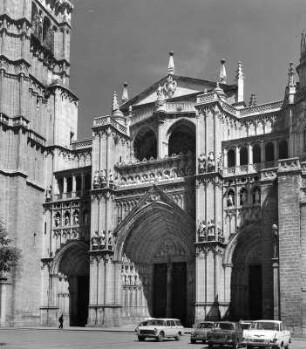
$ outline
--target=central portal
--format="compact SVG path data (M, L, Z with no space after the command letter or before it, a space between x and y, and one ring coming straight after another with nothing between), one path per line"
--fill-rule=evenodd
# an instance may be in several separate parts
M180 262L178 263L168 263L154 264L153 285L153 317L166 317L179 318L184 324L186 321L186 262Z

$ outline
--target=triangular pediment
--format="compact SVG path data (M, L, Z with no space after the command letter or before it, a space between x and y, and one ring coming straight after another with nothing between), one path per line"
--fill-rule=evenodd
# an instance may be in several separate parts
M141 106L146 104L155 103L158 97L158 90L161 89L165 97L165 100L180 99L188 99L201 93L205 90L209 91L214 89L216 86L216 82L211 81L207 80L198 79L176 75L168 75L163 78L152 85L123 105L124 110L130 106L136 107ZM234 89L237 87L234 85L226 85L220 84L225 91Z

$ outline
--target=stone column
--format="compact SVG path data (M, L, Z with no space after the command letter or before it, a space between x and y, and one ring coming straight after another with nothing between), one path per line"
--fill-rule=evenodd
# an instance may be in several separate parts
M236 167L239 167L240 165L240 149L238 145L235 149L236 153Z
M74 173L72 176L72 188L73 196L76 196L76 176Z
M273 312L274 320L280 320L280 306L279 287L279 262L278 258L272 258L273 276Z
M248 144L248 164L251 165L253 164L253 146L252 144Z
M223 163L224 168L226 168L227 170L228 166L228 153L227 149L224 149L223 153L224 157L224 165Z

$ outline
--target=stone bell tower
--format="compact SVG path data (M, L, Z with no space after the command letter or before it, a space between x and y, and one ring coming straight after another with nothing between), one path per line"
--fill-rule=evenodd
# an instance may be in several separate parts
M6 298L2 303L7 305L1 308L1 324L38 323L40 302L40 264L42 240L48 228L48 222L43 221L43 205L46 187L54 186L53 173L61 167L60 149L69 148L72 140L77 133L77 99L69 89L71 16L74 7L68 0L0 0L0 164L0 217L14 242L22 251L21 267L13 275L8 275L4 285L1 289Z

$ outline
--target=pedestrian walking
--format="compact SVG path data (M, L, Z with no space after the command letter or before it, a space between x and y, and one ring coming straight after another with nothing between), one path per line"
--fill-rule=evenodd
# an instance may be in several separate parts
M64 320L63 315L62 313L61 316L59 318L59 329L63 329L63 324Z

